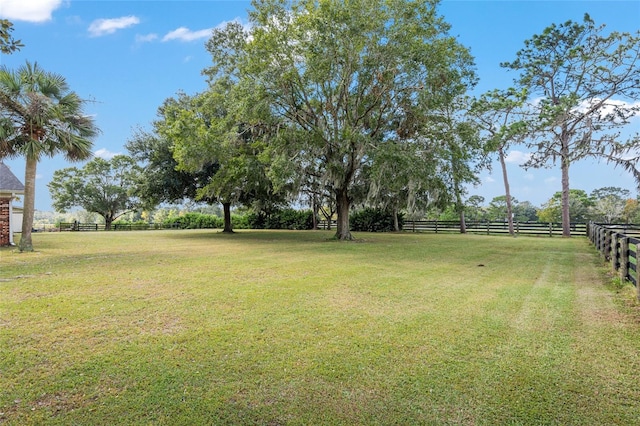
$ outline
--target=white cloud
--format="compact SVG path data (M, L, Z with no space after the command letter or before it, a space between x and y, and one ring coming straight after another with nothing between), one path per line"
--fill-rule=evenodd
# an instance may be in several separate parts
M534 179L534 175L531 173L527 173L523 175L523 178L528 181L533 181Z
M205 29L196 31L192 31L185 27L181 27L177 29L166 34L162 39L163 42L165 42L173 40L177 40L187 42L210 37L212 33L212 29Z
M488 183L494 183L495 181L495 179L494 178L490 176L486 176L484 179L485 182Z
M114 33L118 30L130 27L139 23L141 21L135 16L126 16L124 17L109 19L98 19L93 21L90 25L88 29L89 32L92 37L96 37Z
M151 34L142 35L136 34L135 39L136 43L142 43L151 42L157 39L158 35L154 33L149 33Z
M106 160L110 160L111 159L115 156L121 154L119 153L115 153L110 151L105 148L102 148L94 152L94 154L97 157L102 158Z
M0 17L16 21L39 22L43 22L51 20L53 11L60 7L62 0L0 0Z
M556 182L557 180L557 178L555 177L551 177L544 179L544 181L547 184L552 184Z
M521 165L525 163L530 159L531 155L530 153L527 153L515 150L511 150L508 154L505 159L505 162L510 163Z

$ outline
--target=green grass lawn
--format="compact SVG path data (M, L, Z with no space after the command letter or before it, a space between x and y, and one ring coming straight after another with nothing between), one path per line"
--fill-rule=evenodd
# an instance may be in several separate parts
M35 253L22 254L10 248L0 249L0 424L15 425L209 424L308 425L314 424L381 425L447 424L626 425L640 423L640 332L631 288L614 289L600 260L586 238L518 238L466 235L359 234L360 243L330 242L331 232L242 231L231 236L212 231L150 231L34 234Z

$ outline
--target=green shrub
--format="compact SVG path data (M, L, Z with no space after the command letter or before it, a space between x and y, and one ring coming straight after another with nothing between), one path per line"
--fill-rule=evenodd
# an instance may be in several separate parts
M250 229L279 229L302 230L308 230L313 228L313 212L309 210L297 210L288 208L275 211L269 214L262 212L250 212L244 215L244 219Z
M150 224L143 220L132 221L122 220L118 220L112 223L112 230L143 230L150 229Z
M163 222L163 227L177 227L183 229L199 229L222 228L224 223L222 218L214 215L198 213L196 212L190 212L180 216L168 216Z
M259 212L249 211L242 216L242 221L246 227L246 229L265 229L266 216L264 212Z
M231 220L233 229L258 229L252 227L250 221L252 213L248 213L243 215L233 214L231 216Z
M367 208L355 212L350 215L350 227L352 231L367 232L394 232L394 223L393 214L387 210L376 208ZM404 219L402 214L398 214L398 218L400 229L402 229Z

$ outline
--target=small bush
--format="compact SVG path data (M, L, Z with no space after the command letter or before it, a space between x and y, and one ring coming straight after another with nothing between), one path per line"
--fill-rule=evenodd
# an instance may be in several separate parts
M350 215L350 227L352 231L367 232L394 232L394 221L393 214L389 211L377 208L367 208L355 212ZM404 219L401 213L398 218L400 229L402 229Z

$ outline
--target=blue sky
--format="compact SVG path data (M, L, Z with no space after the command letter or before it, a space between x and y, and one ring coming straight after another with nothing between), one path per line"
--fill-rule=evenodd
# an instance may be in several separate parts
M0 57L1 63L11 68L17 67L27 60L38 63L43 69L61 74L81 97L92 100L85 111L94 116L102 132L93 144L96 155L106 157L125 152L124 145L136 127L149 128L161 103L181 91L191 94L204 90L206 85L200 71L210 65L210 57L204 47L212 29L233 19L246 23L250 2L229 0L171 1L138 0L134 1L88 0L0 0L0 17L14 21L14 35L26 45L20 52ZM581 21L585 11L599 24L606 24L608 30L635 32L640 28L640 0L613 1L491 1L445 0L440 5L440 13L452 26L451 33L470 49L475 58L480 82L475 90L478 94L491 89L508 87L515 76L499 66L500 62L513 60L524 41L553 23L561 23L567 20ZM560 168L523 170L519 165L526 153L526 147L514 147L509 156L509 172L512 194L516 199L540 206L560 189ZM636 186L632 177L622 170L592 161L573 164L570 171L571 187L589 192L605 186L624 187L636 195ZM36 193L36 210L53 210L47 186L55 170L80 164L67 163L62 157L44 158L39 165ZM482 195L488 203L492 198L504 194L500 169L496 163L492 173L486 171L481 173L482 185L470 189L469 195ZM24 159L4 160L21 181L24 175ZM640 118L636 118L627 133L640 132Z

